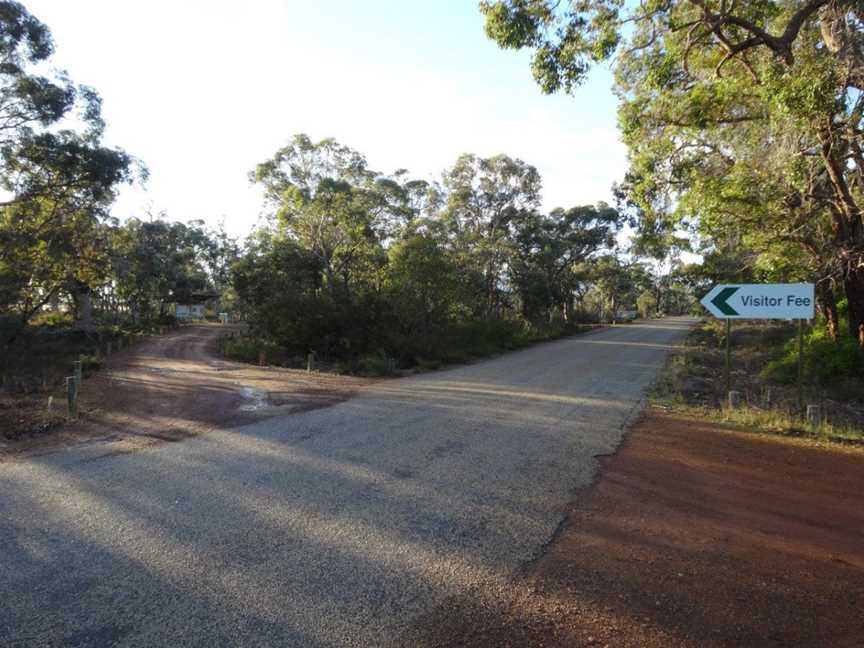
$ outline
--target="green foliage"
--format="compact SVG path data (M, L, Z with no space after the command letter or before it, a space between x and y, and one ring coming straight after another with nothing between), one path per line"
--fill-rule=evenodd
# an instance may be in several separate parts
M279 347L271 341L253 336L242 336L224 340L223 353L229 358L241 362L257 364L261 353L263 353L268 362L272 363L280 352Z
M649 291L645 291L636 299L636 304L641 317L646 318L652 317L656 311L657 305L657 301L653 293Z
M864 353L853 338L844 337L836 341L829 339L824 328L818 328L805 336L803 369L806 380L826 384L838 379L864 379ZM793 384L797 379L798 353L798 343L797 338L788 342L783 356L769 363L762 372L763 378L782 384Z
M589 282L597 281L591 270L600 251L610 249L622 220L618 211L603 204L539 212L541 177L533 166L505 155L483 158L468 154L460 156L438 183L411 180L403 169L386 176L369 170L363 155L330 139L315 142L300 134L254 171L252 178L262 186L272 211L270 223L247 241L246 251L231 268L237 306L245 315L255 336L274 342L287 355L314 351L323 359L337 362L341 369L381 375L395 358L400 367L460 362L574 331L576 318L586 317L581 299Z
M664 0L627 3L616 0L582 0L565 4L550 0L501 0L481 2L488 36L504 48L527 48L534 51L531 68L543 92L572 91L594 63L615 57L620 129L629 151L630 169L619 191L635 209L643 239L684 228L695 232L706 242L706 252L736 249L744 267L763 280L811 281L839 286L850 299L847 332L864 348L864 218L859 180L864 172L860 133L864 127L864 54L861 47L862 14L859 2L814 2L775 0L729 3ZM831 291L820 293L822 309L831 308Z
M7 347L41 308L60 293L68 295L83 326L91 327L91 292L108 281L104 232L108 209L119 185L146 174L123 150L102 146L101 140L105 124L101 118L101 100L93 89L74 85L63 72L46 73L45 65L54 50L49 30L17 2L0 2L0 124L0 185L5 195L0 210L0 312L18 319L0 343Z
M221 232L207 231L199 220L187 224L159 219L146 222L132 218L123 227L112 230L111 262L116 285L117 297L127 304L135 321L155 320L166 324L168 304L176 302L185 303L196 295L213 291L219 286L225 286L228 279L228 269L236 256L236 245Z
M70 313L59 312L55 311L50 311L41 313L33 318L30 323L34 328L60 329L70 327L73 323L73 319Z
M372 376L384 376L392 374L394 368L392 359L387 356L382 350L377 353L364 355L360 357L357 365L357 373Z

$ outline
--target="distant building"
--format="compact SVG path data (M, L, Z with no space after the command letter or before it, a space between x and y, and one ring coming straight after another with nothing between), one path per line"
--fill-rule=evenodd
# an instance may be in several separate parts
M190 295L182 301L176 302L174 306L174 314L177 319L182 320L191 320L204 319L208 314L208 312L213 312L221 296L217 293L195 293Z
M175 317L178 319L204 319L205 307L204 303L193 304L179 303L175 305Z

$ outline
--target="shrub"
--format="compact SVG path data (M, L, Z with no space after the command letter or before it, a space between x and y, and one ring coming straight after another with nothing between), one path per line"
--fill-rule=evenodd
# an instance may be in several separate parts
M177 326L178 321L175 315L169 313L165 313L160 315L155 319L154 323L158 326L166 326L173 327Z
M279 348L275 343L261 338L249 336L242 336L226 340L224 344L224 353L226 357L240 362L251 363L258 363L260 352L263 352L270 361L279 353Z
M38 314L31 319L30 325L36 327L53 328L51 329L70 327L73 323L73 318L71 313L52 311L47 311Z
M394 367L391 359L386 356L383 352L361 356L357 364L357 370L362 374L380 376L391 374Z
M80 357L82 364L82 372L85 376L89 376L99 371L102 367L102 361L98 355L82 355Z
M637 308L641 317L646 319L652 316L656 312L657 306L657 301L654 295L651 291L644 291L637 299Z
M842 336L836 342L830 339L823 328L819 327L805 337L803 365L805 377L824 383L840 378L864 378L864 354L851 336ZM787 384L795 382L797 378L798 348L798 341L796 337L788 342L783 356L769 363L762 372L762 377L775 382Z

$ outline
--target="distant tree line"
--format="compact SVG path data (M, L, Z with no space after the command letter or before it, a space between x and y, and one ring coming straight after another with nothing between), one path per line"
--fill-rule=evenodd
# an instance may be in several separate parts
M610 320L623 308L634 307L638 294L654 286L646 265L617 258L615 236L625 221L619 210L603 204L542 212L541 179L536 167L504 155L486 158L463 154L437 181L413 180L404 169L387 175L371 170L362 154L331 139L316 142L300 134L253 171L252 180L262 186L271 212L270 222L251 237L233 272L237 298L255 334L293 353L315 352L334 357L357 357L372 353L388 354L410 364L424 359L445 359L519 343L521 339L564 332L580 323L597 320L604 308Z

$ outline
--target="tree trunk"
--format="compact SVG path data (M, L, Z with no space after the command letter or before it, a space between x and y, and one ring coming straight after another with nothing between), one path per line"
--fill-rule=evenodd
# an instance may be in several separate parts
M832 287L827 282L821 282L817 284L817 292L816 296L819 308L826 320L826 330L830 339L835 341L838 339L839 325L839 321L836 302L836 296Z
M860 268L850 269L844 281L844 286L845 292L848 302L848 322L850 335L856 338L860 346L864 349L864 267Z
M75 327L84 330L90 330L94 328L93 317L93 308L92 289L84 283L76 279L72 279L66 283L66 287L72 298L75 312L74 323Z

